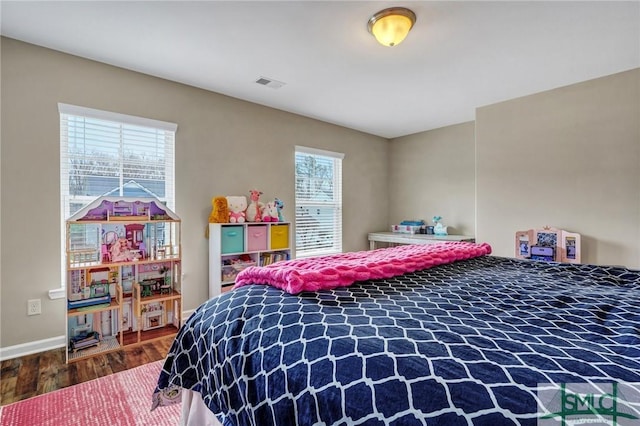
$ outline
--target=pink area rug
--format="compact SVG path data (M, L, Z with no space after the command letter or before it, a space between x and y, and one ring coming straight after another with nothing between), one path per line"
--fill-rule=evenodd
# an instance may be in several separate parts
M162 365L162 360L121 372L0 407L0 426L83 426L87 425L124 426L144 425L163 426L174 426L179 424L181 405L177 404L150 412L152 394Z

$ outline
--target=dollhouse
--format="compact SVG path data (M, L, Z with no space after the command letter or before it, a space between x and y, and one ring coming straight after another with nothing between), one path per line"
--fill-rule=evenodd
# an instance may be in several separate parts
M531 229L523 231L517 231L515 234L515 257L522 259L563 262L568 263L581 263L581 235L552 227L546 226L540 229Z
M69 218L66 223L67 323L68 352L67 362L175 333L179 327L182 308L180 218L156 198L100 197Z

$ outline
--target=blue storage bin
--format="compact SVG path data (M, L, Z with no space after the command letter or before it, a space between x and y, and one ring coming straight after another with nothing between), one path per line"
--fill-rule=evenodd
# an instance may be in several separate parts
M221 254L235 253L239 253L244 252L244 226L224 226L221 230Z

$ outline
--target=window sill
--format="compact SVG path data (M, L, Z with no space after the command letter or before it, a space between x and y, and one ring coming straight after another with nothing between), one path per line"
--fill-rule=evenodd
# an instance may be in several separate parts
M49 298L52 300L65 298L65 289L61 287L57 289L49 290L48 295L49 293Z

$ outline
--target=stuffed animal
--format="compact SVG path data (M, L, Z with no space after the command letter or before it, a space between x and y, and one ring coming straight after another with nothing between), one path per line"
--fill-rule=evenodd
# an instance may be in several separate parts
M212 198L212 209L208 219L209 223L228 223L229 219L229 212L228 203L226 197L219 196Z
M249 190L250 194L250 202L246 210L246 218L247 222L261 222L261 214L264 207L264 203L260 202L259 197L263 194L260 190Z
M283 201L277 198L275 198L274 202L277 209L278 215L278 221L280 222L284 222L285 220L282 211L284 205Z
M247 201L246 196L227 196L226 198L228 203L229 213L229 223L243 223L246 221L246 217Z
M443 226L441 222L439 222L443 219L439 216L434 216L433 219L434 224L435 222L434 230L434 234L439 236L443 236L447 235L447 226Z
M278 222L278 210L275 204L275 202L268 202L265 206L262 213L262 221L265 222Z
M226 197L219 196L212 198L211 204L212 202L212 209L210 214L208 218L208 223L228 223L229 219L229 214L228 203ZM205 237L209 239L209 227L207 224L205 231Z

